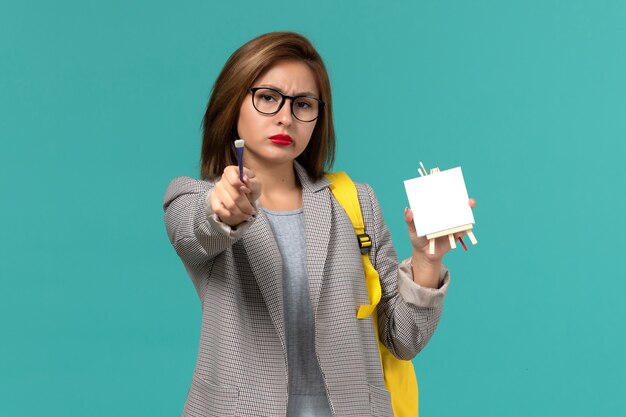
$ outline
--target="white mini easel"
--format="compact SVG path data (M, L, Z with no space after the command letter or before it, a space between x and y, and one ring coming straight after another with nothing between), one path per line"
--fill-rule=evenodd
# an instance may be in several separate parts
M455 233L466 232L466 233L473 245L475 245L478 243L472 231L474 225L470 224L465 225L443 230L438 232L426 235L426 237L429 241L429 254L435 254L435 246L436 238L444 236L448 236L451 249L456 249L456 244L454 236ZM422 163L420 161L421 169L418 169L420 175L425 176L427 171ZM430 172L431 175L441 172L439 168L434 168Z

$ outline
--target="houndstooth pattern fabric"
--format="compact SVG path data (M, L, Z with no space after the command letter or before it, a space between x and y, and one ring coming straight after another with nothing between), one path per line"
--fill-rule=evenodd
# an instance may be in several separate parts
M164 199L165 220L168 236L193 282L202 303L202 325L197 361L183 413L185 417L285 416L287 405L287 368L282 286L282 260L267 219L261 210L254 220L234 230L207 218L207 196L213 185L209 182L179 176L170 183ZM372 320L355 318L358 307L369 302L357 240L351 222L328 188L329 180L311 181L302 167L296 164L296 170L303 188L303 205L306 239L306 255L311 301L315 323L315 347L333 413L337 417L392 416L390 397L385 387ZM377 309L381 339L393 354L403 359L411 359L425 346L436 328L442 309L442 301L449 284L447 269L442 271L442 288L435 290L423 288L412 283L406 261L400 269L395 251L375 195L369 185L357 184L366 229L373 241L370 257L380 276L383 296ZM398 291L398 279L405 289Z

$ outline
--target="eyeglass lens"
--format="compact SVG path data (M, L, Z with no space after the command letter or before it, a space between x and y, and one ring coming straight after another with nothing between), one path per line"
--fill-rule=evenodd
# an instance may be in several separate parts
M254 92L253 99L254 106L259 112L267 114L273 114L279 111L284 97L278 92L272 89L259 89ZM298 97L291 101L291 107L293 115L298 119L302 121L311 121L317 118L319 113L319 102L315 98L305 97Z

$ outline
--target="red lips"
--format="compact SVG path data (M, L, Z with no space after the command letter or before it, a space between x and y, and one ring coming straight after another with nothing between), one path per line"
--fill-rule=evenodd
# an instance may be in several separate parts
M293 140L289 135L283 134L277 134L270 137L269 136L269 140L273 143L277 145L286 146L292 144Z

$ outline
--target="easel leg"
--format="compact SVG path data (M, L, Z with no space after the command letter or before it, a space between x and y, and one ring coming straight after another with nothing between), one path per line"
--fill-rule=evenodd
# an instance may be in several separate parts
M435 254L435 240L434 238L429 240L429 252L431 255Z
M472 231L470 230L468 230L467 233L468 236L473 245L476 245L478 243Z
M455 249L456 247L455 239L453 234L449 234L451 235L448 235L449 240L451 249Z

